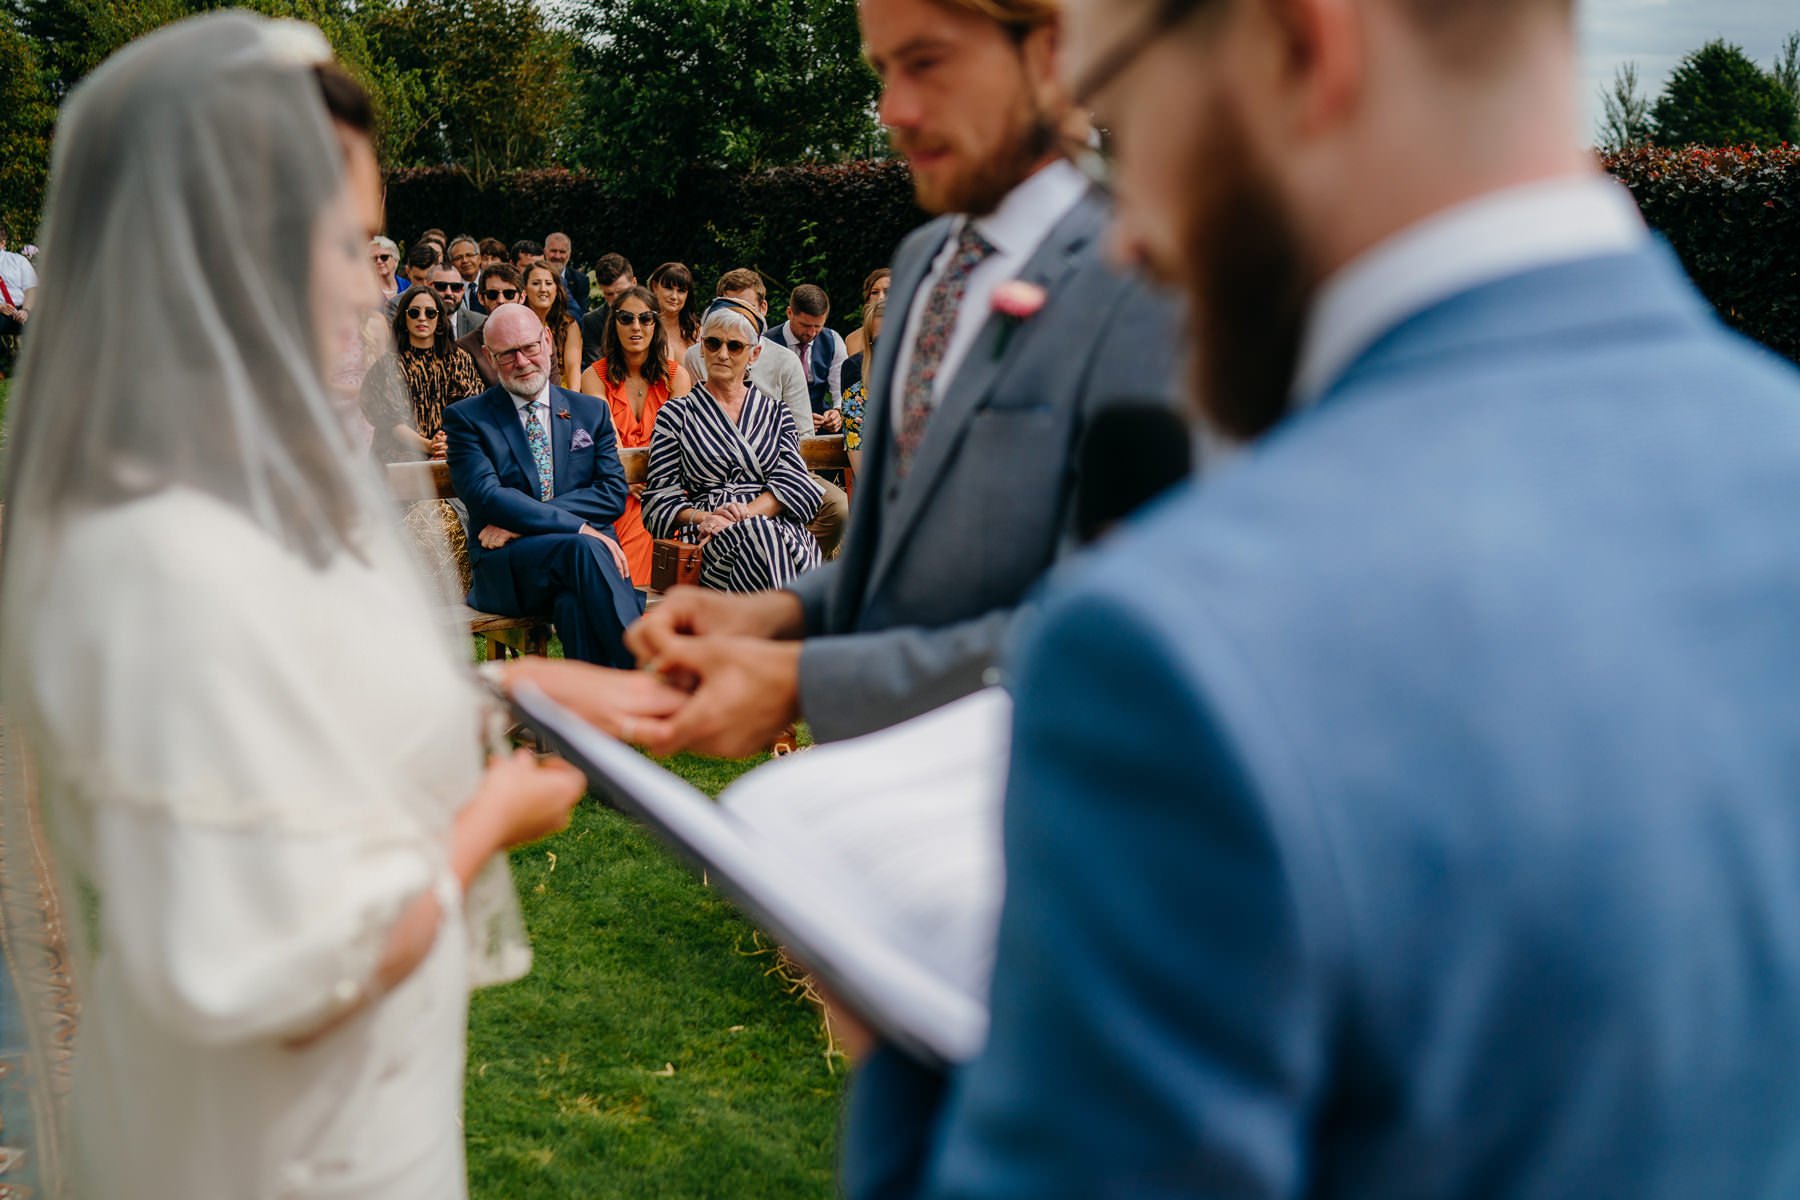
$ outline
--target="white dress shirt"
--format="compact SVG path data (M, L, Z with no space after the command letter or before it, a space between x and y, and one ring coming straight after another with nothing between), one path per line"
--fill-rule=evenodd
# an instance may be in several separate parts
M514 395L513 400L522 427L529 435L529 410L535 408L545 434L548 438L551 417L549 399L550 385L547 381L536 397L529 400L522 399Z
M971 272L932 395L932 405L949 385L989 316L993 292L1003 284L1014 281L1057 224L1073 209L1088 189L1088 182L1074 166L1059 158L1015 187L992 214L973 219L974 226L996 249ZM893 377L895 401L891 406L891 420L896 433L902 428L904 392L913 355L914 341L933 287L948 269L963 228L971 219L964 216L955 223L911 302Z
M1407 318L1458 293L1504 277L1570 260L1635 251L1650 235L1627 189L1596 174L1523 185L1486 195L1439 213L1394 235L1341 269L1325 284L1313 306L1301 350L1293 395L1296 408L1315 402L1380 336Z

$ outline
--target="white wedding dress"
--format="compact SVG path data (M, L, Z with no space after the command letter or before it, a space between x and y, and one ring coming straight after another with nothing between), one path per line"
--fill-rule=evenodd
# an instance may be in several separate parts
M235 510L194 490L177 488L71 519L47 579L36 635L59 653L38 656L44 808L77 939L77 982L83 1001L77 1036L73 1158L81 1195L100 1198L412 1197L451 1200L464 1195L461 1119L466 1007L473 956L481 980L518 976L528 964L504 861L493 863L467 901L481 928L472 957L461 898L446 859L450 821L479 780L478 700L417 595L341 551L322 569L281 545ZM340 1020L367 988L397 915L425 890L434 888L448 913L427 959L393 991Z

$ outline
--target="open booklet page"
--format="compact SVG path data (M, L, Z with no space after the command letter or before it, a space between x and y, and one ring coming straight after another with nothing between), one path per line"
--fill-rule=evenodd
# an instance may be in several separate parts
M657 832L818 976L826 987L896 1045L930 1062L960 1062L975 1054L985 1036L987 987L1003 885L999 833L1012 705L1001 689L990 689L888 730L778 759L740 778L714 803L681 779L527 687L512 700L521 718L588 774L596 789Z

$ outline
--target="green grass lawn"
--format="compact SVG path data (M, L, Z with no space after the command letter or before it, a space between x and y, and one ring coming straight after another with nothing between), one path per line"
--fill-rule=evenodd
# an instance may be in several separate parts
M514 869L536 957L533 973L518 983L477 993L472 1003L466 1111L471 1191L479 1198L620 1197L827 1197L833 1195L834 1135L845 1068L829 1060L817 1010L788 992L765 945L735 911L630 821L589 799L564 834L514 855ZM684 757L671 766L711 794L748 766Z

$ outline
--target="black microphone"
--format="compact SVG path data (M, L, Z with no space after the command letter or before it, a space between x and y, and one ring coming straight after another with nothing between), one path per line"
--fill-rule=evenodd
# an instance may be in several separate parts
M1096 540L1114 525L1191 474L1195 429L1164 402L1126 401L1103 408L1089 423L1078 448L1074 522L1076 536L1083 545Z

